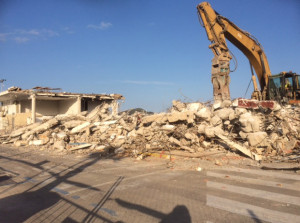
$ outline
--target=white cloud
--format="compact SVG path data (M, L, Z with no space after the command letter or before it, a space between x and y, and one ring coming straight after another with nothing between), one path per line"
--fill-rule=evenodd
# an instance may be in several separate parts
M14 40L18 43L24 43L29 41L31 39L24 37L15 37Z
M171 82L167 82L151 81L138 81L130 80L126 80L121 82L130 84L143 85L173 85L175 84Z
M59 33L49 29L42 29L40 33L45 37L50 37L59 36Z
M0 40L1 42L5 42L7 39L7 34L5 33L0 33Z
M12 40L18 43L24 43L33 40L40 39L44 39L44 40L52 37L59 36L59 33L50 29L28 29L30 30L22 29L16 29L12 32L6 33L0 33L0 41L3 42L7 41L8 40Z
M112 26L112 23L108 22L102 22L98 25L91 24L87 25L87 28L89 28L97 30L103 30L107 29Z
M63 31L69 34L73 34L76 32L69 27L65 27L61 29L63 30Z
M27 31L24 30L24 34L33 35L40 35L40 32L34 29Z

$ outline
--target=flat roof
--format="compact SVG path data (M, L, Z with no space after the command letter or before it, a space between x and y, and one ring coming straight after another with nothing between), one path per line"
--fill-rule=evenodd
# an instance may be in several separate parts
M36 90L31 89L27 90L23 90L19 88L15 87L12 87L5 91L1 92L0 93L0 102L6 101L9 100L24 100L28 99L31 95L35 94L37 99L43 100L65 100L71 98L75 98L79 97L88 99L97 100L123 100L126 98L119 94L87 94L81 93L59 92L55 92L45 91L44 87L43 90L38 89Z

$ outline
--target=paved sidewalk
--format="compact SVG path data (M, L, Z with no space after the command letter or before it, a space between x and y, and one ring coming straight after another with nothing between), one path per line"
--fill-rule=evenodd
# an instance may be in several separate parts
M0 147L0 222L161 222L300 222L300 174L270 171L245 168L227 167L214 169L204 167L201 172L194 170L182 170L167 168L167 161L163 159L153 159L138 161L129 158L121 159L102 159L95 154L87 157L74 155L56 156L43 151L33 151L4 147Z

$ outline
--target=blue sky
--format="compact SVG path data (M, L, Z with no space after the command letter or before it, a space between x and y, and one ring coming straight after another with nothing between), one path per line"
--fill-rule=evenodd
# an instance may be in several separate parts
M37 86L59 87L68 92L91 93L119 93L125 96L126 100L121 106L122 110L139 107L156 112L165 111L176 98L187 102L196 101L207 101L213 98L210 76L212 53L208 48L209 43L204 28L199 25L196 7L201 1L189 0L50 0L0 0L0 79L6 78L5 87L16 86L27 89ZM264 48L273 74L291 70L300 74L300 21L300 0L211 0L211 4L214 9L257 38ZM239 50L229 43L229 47L238 60L238 69L231 76L231 98L244 96L251 77L248 59ZM252 85L246 96L251 97Z

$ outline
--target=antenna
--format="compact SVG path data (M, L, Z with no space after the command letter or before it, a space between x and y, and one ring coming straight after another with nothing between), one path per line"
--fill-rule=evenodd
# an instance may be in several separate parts
M0 79L1 87L1 93L3 91L4 83L6 80L7 79Z

